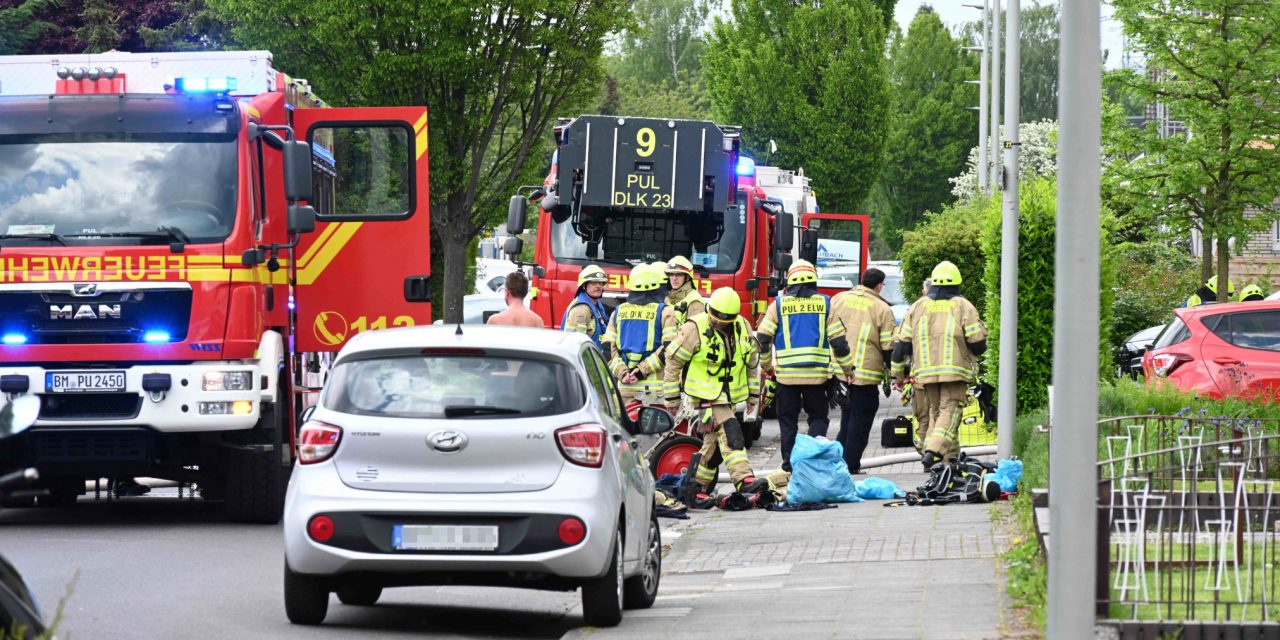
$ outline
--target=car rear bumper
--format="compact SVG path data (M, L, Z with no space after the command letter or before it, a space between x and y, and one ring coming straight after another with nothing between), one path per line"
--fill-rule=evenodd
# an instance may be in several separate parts
M293 572L317 576L345 576L379 584L506 584L512 586L538 586L539 581L554 583L550 588L572 588L554 584L556 578L584 579L600 576L606 570L620 507L617 491L599 477L601 470L568 466L553 486L541 491L510 493L435 494L354 489L343 484L331 462L297 467L291 479L284 514L285 561ZM392 549L391 533L395 524L490 525L499 528L498 550L492 551L409 551ZM572 515L586 524L586 537L574 546L563 545L556 532L560 521ZM327 543L316 542L307 535L308 522L318 514L329 515L335 521L335 536Z

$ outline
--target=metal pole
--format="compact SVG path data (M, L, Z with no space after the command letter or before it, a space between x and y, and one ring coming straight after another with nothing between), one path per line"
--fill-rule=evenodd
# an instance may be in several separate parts
M1000 145L1001 81L1000 75L1001 65L1000 55L1001 51L1001 30L1000 26L1001 0L991 0L991 76L990 129L991 141L989 145L991 162L990 173L991 190L1001 189L999 174L1000 156Z
M1014 454L1014 436L1017 412L1017 380L1019 233L1019 143L1020 107L1020 0L1008 0L1006 38L1005 132L1001 274L1001 304L998 409L998 458L1008 458Z
M1099 0L1063 0L1061 7L1061 33L1057 218L1056 235L1053 369L1054 399L1053 445L1050 452L1050 516L1054 529L1049 551L1047 638L1093 638L1096 618L1095 591L1097 540L1097 425L1099 310L1100 71Z
M977 171L979 191L985 195L990 193L988 182L989 175L988 162L988 128L989 66L988 61L991 47L989 23L989 0L983 0L983 50L981 54L980 70L979 129L979 155Z

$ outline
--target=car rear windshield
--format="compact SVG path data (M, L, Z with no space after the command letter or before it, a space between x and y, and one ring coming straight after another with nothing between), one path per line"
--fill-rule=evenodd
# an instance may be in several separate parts
M1216 317L1217 321L1212 327L1214 334L1228 343L1244 348L1272 351L1280 351L1280 311L1271 311L1223 314Z
M1190 331L1183 321L1179 318L1175 317L1164 329L1156 340L1152 348L1159 349L1180 343L1186 340L1190 337Z
M416 418L480 418L531 417L564 414L582 407L584 401L580 384L568 364L552 360L483 355L414 355L350 361L336 367L326 387L323 405L335 411L359 415Z

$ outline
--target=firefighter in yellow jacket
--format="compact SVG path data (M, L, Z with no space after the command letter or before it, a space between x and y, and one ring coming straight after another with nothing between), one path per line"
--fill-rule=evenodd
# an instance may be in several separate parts
M778 384L775 402L781 436L782 470L791 471L790 456L798 431L799 415L802 407L807 416L808 435L815 437L826 436L829 425L829 400L832 352L841 371L849 371L851 351L845 336L845 329L831 312L831 300L816 290L817 277L814 265L804 260L798 260L788 270L786 292L771 304L759 324L757 335L760 347L762 367L767 371L773 370ZM777 365L773 367L773 354L776 347Z
M589 336L599 347L603 348L601 341L607 326L608 315L601 300L608 276L598 265L587 265L581 271L578 278L578 289L576 295L569 305L562 319L561 327L562 331L576 331Z
M837 440L842 444L846 463L851 473L860 473L860 460L865 450L879 405L879 386L884 382L896 324L891 307L879 294L884 289L885 273L877 268L868 268L861 277L861 284L852 290L839 293L831 300L832 316L843 327L852 355L851 367L844 369L848 386L848 406L843 408Z
M721 455L736 490L752 493L768 486L766 478L756 479L748 461L743 428L734 411L736 404L746 401L749 414L759 402L759 353L749 325L740 315L741 300L733 289L725 287L716 290L710 298L707 313L694 316L681 327L678 336L667 348L664 382L667 408L674 414L680 413L683 393L698 410L709 411L711 419L702 423L705 430L703 448L689 461L698 489L706 493L714 485L717 472L716 453Z
M705 304L695 287L693 276L693 264L683 256L675 256L665 265L665 272L670 284L670 291L666 298L666 303L671 306L676 316L677 324L682 325L691 317L705 312Z
M969 385L976 377L978 358L986 349L987 329L981 320L975 307L958 292L962 279L958 268L948 261L943 261L934 268L931 278L932 286L927 299L905 318L892 354L892 372L899 384L906 374L904 360L910 350L916 393L923 394L929 422L921 461L926 470L931 469L937 462L949 460L958 453L958 432L962 408Z
M662 391L663 349L675 337L677 328L674 313L666 303L660 290L664 276L650 265L640 264L632 268L627 284L630 293L627 300L618 306L610 318L602 341L606 346L611 371L619 383L619 387L625 401L629 401L645 390L653 390L660 399Z

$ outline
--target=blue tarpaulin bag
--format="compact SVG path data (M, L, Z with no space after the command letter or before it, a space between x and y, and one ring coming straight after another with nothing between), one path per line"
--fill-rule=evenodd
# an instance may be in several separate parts
M869 477L863 480L855 482L857 494L865 500L884 500L905 497L905 492L891 481L875 477Z
M1023 472L1023 461L1016 459L1003 459L998 461L997 469L988 479L996 481L999 485L1002 492L1009 493L1013 493L1017 491L1017 486Z
M840 443L822 438L818 439L799 433L791 453L792 474L787 489L787 504L813 503L862 502L843 457L843 448Z

